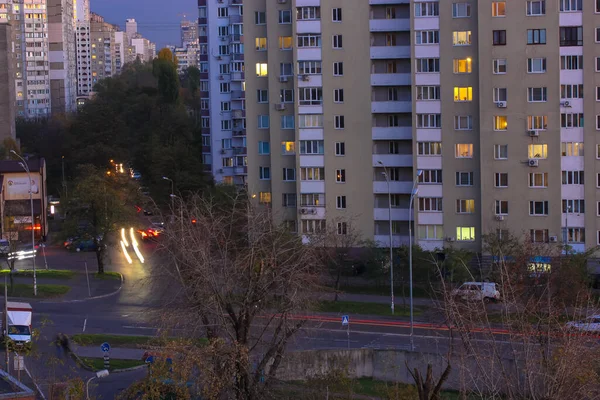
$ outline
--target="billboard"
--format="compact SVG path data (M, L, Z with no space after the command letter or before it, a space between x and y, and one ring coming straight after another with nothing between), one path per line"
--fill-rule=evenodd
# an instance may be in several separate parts
M5 188L7 195L11 196L14 195L28 195L31 186L32 194L39 194L39 177L32 177L30 186L29 180L27 177L13 177L7 179Z

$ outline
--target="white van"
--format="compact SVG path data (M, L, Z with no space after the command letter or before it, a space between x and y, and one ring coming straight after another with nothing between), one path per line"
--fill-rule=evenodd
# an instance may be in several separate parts
M467 301L482 301L486 302L493 301L500 301L500 293L497 289L496 284L491 282L465 282L458 288L453 290L451 294L455 298Z

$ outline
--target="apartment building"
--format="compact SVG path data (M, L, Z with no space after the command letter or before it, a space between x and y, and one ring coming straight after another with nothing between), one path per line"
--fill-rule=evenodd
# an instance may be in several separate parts
M197 43L198 39L198 26L197 21L192 21L182 20L180 25L181 35L181 47L186 47L186 43Z
M217 182L242 186L246 183L248 158L247 154L246 135L245 84L243 14L242 0L198 0L199 10L198 30L199 40L199 67L201 74L200 96L201 100L201 119L203 147L202 160L207 171L211 172Z
M9 138L16 139L15 124L15 85L14 80L15 76L11 45L12 41L11 25L7 23L0 23L0 141Z
M410 10L409 0L375 0L356 2L337 0L282 0L275 2L258 0L244 6L244 31L248 44L244 57L249 69L246 73L245 93L248 164L248 190L256 201L271 207L276 219L286 223L306 240L327 227L341 235L355 232L384 246L389 246L391 236L395 246L408 241L409 199L413 184Z
M143 37L138 33L131 39L131 45L134 50L134 59L139 57L142 62L146 62L151 61L156 57L156 49L155 44L151 42L147 39Z
M101 80L116 75L116 44L115 33L119 31L119 27L115 25L106 22L103 17L94 13L90 13L90 20L91 50L91 68L92 86Z
M77 0L75 4L75 32L77 68L77 87L78 105L86 100L92 90L91 61L91 46L90 23L90 9L89 0Z
M77 86L76 46L75 39L75 12L73 0L48 0L48 27L50 80L51 110L52 114L61 113L69 113L76 110Z
M121 73L123 67L126 63L135 61L134 49L129 43L128 38L126 32L118 31L115 34L115 72L117 75Z

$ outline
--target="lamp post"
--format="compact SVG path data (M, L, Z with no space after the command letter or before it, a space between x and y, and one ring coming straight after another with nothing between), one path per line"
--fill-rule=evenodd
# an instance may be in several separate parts
M29 186L30 186L29 191L30 203L31 213L32 247L32 251L33 257L32 258L33 268L33 286L34 296L37 296L37 289L36 268L35 257L36 259L35 246L35 230L33 202L32 191L32 183L30 171L27 163L24 158L15 151L11 149L11 152L18 157L21 161L19 164L26 172L28 176Z
M413 296L413 279L412 256L412 206L415 196L418 192L417 183L418 183L418 179L422 173L422 170L418 170L417 175L414 180L409 203L409 216L408 220L409 230L409 290L410 312L410 343L411 351L414 351L414 341L413 337L414 329L414 319Z
M93 376L87 380L86 385L86 399L88 400L90 399L89 394L89 385L91 381L98 378L99 379L109 376L109 371L105 369L97 372L96 372L95 376Z
M390 177L388 171L386 167L381 160L377 163L382 166L384 170L383 174L386 178L388 193L388 205L389 227L389 243L390 273L391 307L391 312L393 316L395 310L394 297L394 285L393 262L393 242L392 221L391 198L390 181Z
M162 179L165 180L170 181L171 185L171 195L170 193L171 200L172 216L174 212L174 181L171 179L165 176L163 176ZM173 220L173 215L172 218ZM171 223L173 222L172 220Z

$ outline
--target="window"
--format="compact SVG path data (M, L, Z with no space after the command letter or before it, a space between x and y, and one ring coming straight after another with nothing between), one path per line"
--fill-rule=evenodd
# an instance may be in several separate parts
M293 103L294 101L294 93L293 89L281 89L279 99L281 103Z
M506 15L506 2L502 1L503 2L492 2L492 17L505 17Z
M440 73L440 67L439 58L416 58L416 72L421 73Z
M528 67L527 72L530 73L545 73L546 71L546 58L529 58L528 61Z
M259 192L259 203L262 204L270 204L271 202L271 193L269 192Z
M561 70L579 70L583 69L583 55L567 55L559 57L561 61L560 66Z
M304 181L324 181L325 177L325 172L324 168L320 167L304 167L306 168L301 168L300 173L301 171L301 180Z
M507 215L508 213L508 201L504 200L496 200L495 203L495 214L498 215Z
M292 37L284 36L280 36L278 39L279 44L279 48L282 50L291 50L293 46L293 42Z
M600 0L596 0L595 8L595 12L598 13L600 13Z
M507 101L507 89L505 88L494 88L493 91L493 101L496 103L502 101Z
M568 99L583 98L583 84L569 84L567 85L561 85L560 87L561 99Z
M227 18L228 16L228 8L226 7L218 7L217 12L218 10L218 17L221 18Z
M343 70L343 62L334 62L333 65L333 76L342 76L344 75Z
M441 114L416 114L417 122L417 128L431 128L429 129L441 128Z
M563 12L567 12L582 11L582 4L583 0L561 0L559 1L560 11Z
M508 173L495 173L494 176L494 186L498 188L503 188L508 187Z
M545 87L540 87L538 88L528 88L528 102L546 102L547 100L547 88Z
M564 228L562 229L563 235L563 239L565 242L572 243L584 243L585 241L585 228Z
M268 129L269 127L269 116L267 115L259 115L258 118L258 128L261 129Z
M453 72L456 74L471 73L472 71L472 59L469 57L465 59L454 59L453 62Z
M442 182L442 170L424 170L418 178L418 182L424 184L441 184Z
M529 204L529 214L532 216L544 216L549 214L548 205L548 201L530 201Z
M230 120L221 120L221 130L231 130L232 121Z
M442 155L442 146L441 142L417 142L417 151L418 155L425 156Z
M324 141L320 140L300 140L300 154L324 154Z
M267 75L267 63L256 63L256 76L259 77L266 77Z
M531 241L534 243L547 243L549 239L549 230L547 229L531 229L530 232Z
M262 25L266 24L266 13L264 12L255 11L255 24L258 25Z
M338 222L337 225L337 234L340 235L346 235L347 233L347 223L345 222Z
M560 41L560 46L583 46L583 28L580 26L573 26L571 27L560 27L559 35Z
M291 141L283 141L282 143L281 141L282 155L294 155L295 153L295 142Z
M271 179L270 172L270 167L259 167L259 178L262 180L269 180Z
M456 46L462 46L471 45L471 31L454 31L453 34L453 45Z
M475 209L475 200L473 199L457 199L456 202L456 213L463 214L473 214Z
M282 206L285 207L296 207L297 202L297 198L295 193L283 193L282 196Z
M283 181L294 181L296 180L295 175L295 169L293 168L283 168L283 172L282 177L283 177Z
M596 72L600 72L600 57L596 57L595 68L595 70Z
M456 227L456 240L459 241L474 241L475 239L475 227Z
M316 7L312 6L310 7L298 7L297 10L297 19L300 20L319 20L320 18L320 7Z
M454 119L454 126L455 130L472 130L472 118L469 114L469 116L455 116Z
M333 8L332 11L332 21L335 22L342 22L342 9L340 8Z
M307 234L317 234L326 231L326 222L327 221L323 220L304 219L300 221L301 223L301 227L302 233Z
M346 176L345 169L336 169L336 183L345 183L346 181Z
M584 128L584 117L583 113L561 113L561 128Z
M439 16L439 2L420 2L418 3L414 3L415 13L415 17L428 17Z
M231 149L232 145L232 139L228 139L230 138L226 139L222 139L222 148L225 149Z
M322 88L312 87L314 88L307 87L299 88L299 105L321 105L323 101L323 97Z
M506 30L494 30L493 33L493 45L506 45Z
M546 30L544 29L528 29L527 32L527 44L546 44Z
M600 28L596 28L596 34L595 38L596 36L595 42L598 43L600 42Z
M336 196L336 208L339 209L346 209L347 207L347 203L346 196Z
M231 102L220 102L220 105L221 111L231 111Z
M280 63L280 76L285 76L290 77L288 76L293 76L293 64L291 63Z
M498 144L494 145L494 158L497 160L504 160L508 158L508 145L506 144Z
M418 236L420 240L443 240L444 238L443 225L418 225Z
M494 116L494 130L497 131L506 131L507 129L507 116Z
M343 103L344 101L344 90L342 89L334 89L334 103Z
M267 49L267 38L262 38L259 37L255 38L255 47L257 51L266 51Z
M584 183L584 171L562 171L562 184L565 185L583 185Z
M440 86L416 86L416 96L417 100L441 100L440 93Z
M456 144L455 147L455 158L472 158L473 156L473 144Z
M494 59L493 62L493 73L496 74L506 74L507 70L507 64L506 59Z
M600 130L600 115L596 115L596 130Z
M291 24L291 10L279 10L279 24Z
M468 102L472 101L472 87L454 87L454 101L457 102Z
M270 142L263 141L259 141L258 144L258 153L261 155L266 155L270 154Z
M230 84L227 82L223 83L220 83L220 93L229 93L230 91Z
M531 159L543 159L547 158L547 144L529 144L528 147L528 158Z
M319 34L299 34L297 37L297 46L300 48L320 48L321 46L321 35Z
M546 130L547 128L547 116L528 116L527 119L527 126L528 130Z
M338 156L345 156L345 142L336 142L335 145L335 155Z
M456 186L473 186L474 182L473 177L473 172L456 172Z
M469 3L464 2L462 3L453 3L452 8L452 12L453 18L466 18L471 16L471 7Z
M342 47L342 35L333 35L332 38L332 47L335 49L341 49Z
M527 1L526 6L526 15L529 16L538 16L545 15L546 1L544 0L537 0L535 1Z
M321 61L299 61L298 64L298 74L300 75L304 75L321 74L322 72L322 65Z
M303 129L312 128L323 128L323 114L303 114L298 116L298 122L299 128L305 128Z
M529 173L529 187L532 188L547 188L548 186L548 173Z
M285 115L281 116L281 129L294 129L294 124L295 120L294 119L294 115Z
M442 198L430 198L420 197L418 200L418 208L420 212L442 212Z
M430 30L426 31L415 31L415 43L416 45L439 44L439 30Z
M562 142L561 145L561 156L584 156L584 146L583 142Z
M266 89L260 89L258 90L257 91L257 102L260 103L268 103L268 90Z

